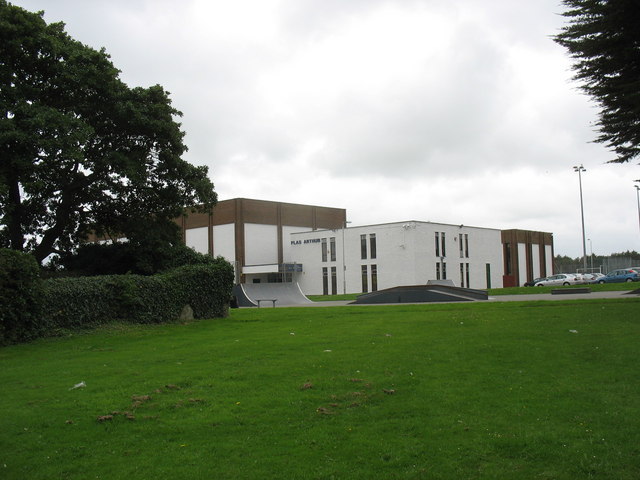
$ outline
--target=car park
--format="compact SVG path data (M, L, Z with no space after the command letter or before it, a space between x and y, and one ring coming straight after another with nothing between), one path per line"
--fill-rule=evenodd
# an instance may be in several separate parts
M620 269L614 270L601 277L597 279L592 281L592 283L602 284L609 283L616 283L629 282L640 281L640 274L637 270L630 268Z
M550 286L559 285L564 286L580 284L582 280L582 278L575 274L556 274L541 280L534 285L537 286Z

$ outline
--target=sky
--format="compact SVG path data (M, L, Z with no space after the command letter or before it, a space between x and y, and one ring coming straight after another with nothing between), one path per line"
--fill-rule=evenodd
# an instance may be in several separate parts
M587 255L640 250L640 206L633 180L640 179L639 163L611 164L614 155L603 145L595 143L598 107L572 79L572 59L552 38L565 24L560 0L128 0L12 0L13 4L31 11L44 10L47 23L63 21L70 36L96 49L104 47L129 87L162 85L184 117L180 119L189 151L184 158L194 165L206 165L220 199L248 198L345 208L351 226L414 220L502 229L514 228L553 232L556 255L583 255L580 190L581 179ZM587 170L579 175L572 168L580 164Z

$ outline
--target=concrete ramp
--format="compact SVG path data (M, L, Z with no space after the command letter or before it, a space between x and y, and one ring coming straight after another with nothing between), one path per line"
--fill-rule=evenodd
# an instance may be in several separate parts
M353 304L384 304L407 303L448 302L454 302L484 300L488 300L488 293L483 290L478 290L442 285L418 285L416 286L407 286L395 287L358 296Z
M243 307L262 306L284 306L305 305L313 303L302 292L298 283L247 283L234 286L233 292L237 300L239 306Z

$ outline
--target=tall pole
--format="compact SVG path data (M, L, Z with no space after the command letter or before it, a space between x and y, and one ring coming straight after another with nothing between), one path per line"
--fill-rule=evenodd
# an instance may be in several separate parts
M585 228L584 217L583 198L581 178L581 173L586 171L582 164L579 166L574 166L574 171L578 173L579 178L580 198L581 213L582 231L583 254L584 268L585 273L587 269L586 241Z
M636 189L637 197L638 211L639 225L639 229L640 227L640 186L636 185L634 185ZM636 180L633 182L640 183L640 180Z

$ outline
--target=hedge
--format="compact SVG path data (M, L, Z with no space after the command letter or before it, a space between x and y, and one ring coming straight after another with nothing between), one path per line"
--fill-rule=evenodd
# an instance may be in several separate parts
M188 312L189 318L201 319L227 316L234 277L232 264L220 258L207 264L182 266L162 274L150 276L134 275L118 275L87 277L72 277L43 280L39 278L39 267L32 256L10 250L0 249L0 345L30 340L40 336L54 335L62 329L90 328L113 322L138 323L152 323L175 322Z
M0 345L29 340L40 335L44 327L40 321L40 303L42 283L39 276L39 268L35 258L31 255L8 249L0 249Z
M206 265L190 265L177 268L166 273L152 276L130 275L116 275L92 277L73 277L48 280L44 282L44 304L43 321L52 328L88 328L112 322L141 323L145 324L171 322L178 320L187 305L193 312L193 319L223 317L227 315L233 282L233 269L227 261L219 261L214 264Z

